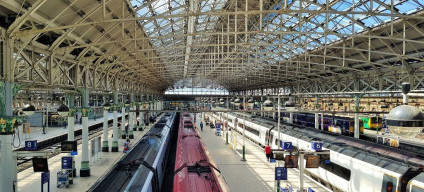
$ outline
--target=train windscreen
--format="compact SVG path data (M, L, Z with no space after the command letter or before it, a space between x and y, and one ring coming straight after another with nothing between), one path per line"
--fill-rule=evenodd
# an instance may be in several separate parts
M397 185L398 179L395 177L385 174L384 173L382 185L382 189L381 192L396 192L397 190Z

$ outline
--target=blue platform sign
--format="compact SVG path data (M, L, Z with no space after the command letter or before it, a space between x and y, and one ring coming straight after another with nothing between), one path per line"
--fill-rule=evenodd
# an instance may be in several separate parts
M275 170L275 180L287 180L287 168L283 167L276 167Z
M281 141L281 145L283 150L292 150L292 142L287 142Z
M64 156L66 157L62 157L62 169L65 170L73 170L73 161L71 156Z
M322 142L320 141L312 141L311 144L311 148L316 151L321 151L322 149Z
M310 188L308 188L308 192L316 192Z
M37 140L33 140L31 141L25 141L25 150L30 151L38 150L37 149Z
M77 151L73 151L72 150L71 155L75 156L73 155L78 155L78 152Z
M44 190L43 187L45 183L49 183L47 185L47 191L49 192L50 190L50 172L42 172L41 175L41 192L45 191Z

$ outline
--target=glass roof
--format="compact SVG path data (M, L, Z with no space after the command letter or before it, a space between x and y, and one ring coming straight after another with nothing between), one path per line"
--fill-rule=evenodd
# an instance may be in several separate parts
M267 11L261 14L255 13L247 17L248 29L247 35L242 34L245 30L245 18L243 14L237 14L238 18L236 24L234 15L236 3L239 11L244 11L246 1L220 0L131 0L132 5L138 16L145 19L140 21L151 42L156 49L159 59L169 69L173 69L168 75L174 82L186 78L185 73L191 70L189 77L195 77L201 74L210 79L220 77L225 80L239 78L230 69L235 68L245 75L264 70L279 63L288 61L294 58L316 56L311 53L351 37L369 34L372 30L386 25L391 22L400 19L399 15L412 15L424 10L424 2L420 0L324 0L307 1L287 0L286 6L284 0L279 1L263 0L263 10ZM248 11L259 11L259 0L248 0ZM190 33L189 24L191 12L195 13L193 22L194 28L193 34ZM235 25L239 34L234 38ZM194 2L194 8L190 7L190 2ZM242 44L247 42L249 47ZM212 72L205 73L208 70Z

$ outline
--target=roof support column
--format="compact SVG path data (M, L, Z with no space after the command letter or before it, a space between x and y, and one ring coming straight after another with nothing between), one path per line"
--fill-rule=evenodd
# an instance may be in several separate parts
M139 122L138 131L143 131L144 116L144 112L139 112ZM140 95L139 110L144 110L144 108L143 95Z
M88 104L89 98L89 89L85 88L81 90L82 96L82 106L81 110L82 116L82 156L81 163L80 176L82 177L86 177L90 176L89 156L88 153L88 133L89 135L88 126L88 118L90 110L91 110Z
M0 111L1 119L6 122L6 128L1 129L0 136L1 146L0 155L0 185L2 190L7 191L17 191L17 166L16 157L13 156L12 149L12 145L13 141L12 137L13 129L13 125L16 119L13 115L12 108L14 87L13 58L13 49L14 51L13 39L8 39L10 38L5 35L5 31L3 29L2 37L4 41L0 41L0 48L2 55L0 55L0 61L4 61L0 64L3 70L3 74L5 81L0 83L0 89L2 89L0 96Z
M120 104L122 117L121 115L121 139L126 139L128 133L126 127L127 127L126 124L126 95L124 94L123 93L121 102Z
M118 139L119 135L118 130L118 115L117 113L119 105L118 102L118 92L114 91L116 92L113 92L113 103L112 107L113 115L113 137L112 148L112 152L118 152Z
M319 113L316 112L315 114L315 128L318 129L319 129ZM315 111L318 111L319 109L319 96L315 96L315 105L314 107Z
M134 123L135 116L135 112L129 112L129 121L128 136L130 139L134 139L134 135L133 131L135 128L135 121ZM130 95L130 111L134 111L135 110L134 95L132 92Z

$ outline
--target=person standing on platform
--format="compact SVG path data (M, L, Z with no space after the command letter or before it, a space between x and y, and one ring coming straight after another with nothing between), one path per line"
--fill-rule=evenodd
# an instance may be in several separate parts
M271 147L267 144L265 148L265 152L267 159L268 163L270 161L271 153Z
M203 122L201 122L200 125L201 131L203 131Z
M130 140L128 137L124 143L124 148L123 152L127 152L129 149L130 144Z

